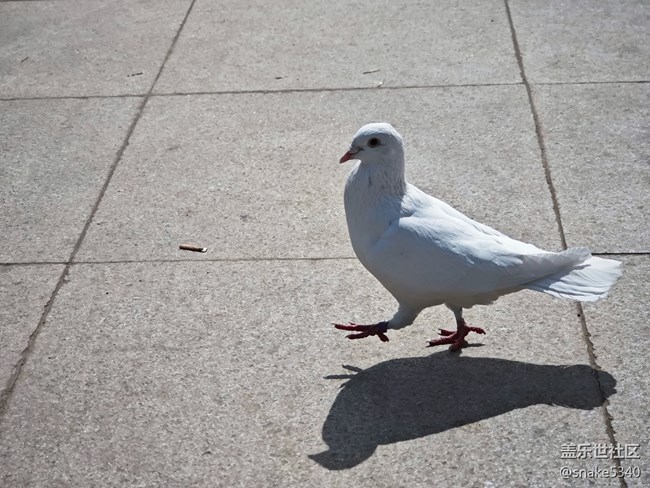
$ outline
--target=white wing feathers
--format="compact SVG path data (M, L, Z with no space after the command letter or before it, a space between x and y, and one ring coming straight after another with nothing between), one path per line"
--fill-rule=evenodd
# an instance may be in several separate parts
M432 197L409 185L407 194L402 202L401 218L394 220L372 248L372 272L394 294L404 296L423 296L467 297L475 294L479 303L481 294L494 297L522 288L545 292L557 297L586 301L596 300L606 295L608 289L622 273L619 262L592 257L587 248L574 248L557 253L544 251L533 245L514 240L491 228L470 219L443 202Z

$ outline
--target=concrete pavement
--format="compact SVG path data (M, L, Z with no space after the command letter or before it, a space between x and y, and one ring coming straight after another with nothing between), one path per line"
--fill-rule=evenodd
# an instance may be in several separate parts
M174 486L221 487L650 486L650 381L645 373L650 339L649 311L650 7L644 0L370 2L156 0L0 1L0 485L9 487ZM459 355L423 348L439 326L449 326L453 316L444 308L427 310L412 327L389 333L391 341L348 341L329 322L384 320L394 312L394 299L357 263L347 238L341 191L347 168L336 163L359 126L370 121L390 121L406 137L408 180L474 218L513 236L552 250L580 244L625 263L625 272L609 298L584 307L526 291L468 311L465 317L488 331ZM177 249L185 241L209 248L203 255Z

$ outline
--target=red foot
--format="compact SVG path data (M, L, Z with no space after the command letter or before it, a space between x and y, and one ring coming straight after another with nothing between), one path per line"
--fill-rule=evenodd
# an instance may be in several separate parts
M385 334L388 328L388 322L378 322L380 323L369 325L362 325L351 323L346 325L342 324L333 324L338 330L355 331L360 331L356 334L350 334L346 336L349 339L357 339L364 338L369 336L376 335L384 342L388 342L389 338Z
M444 329L440 329L439 334L444 337L437 339L433 339L428 343L427 347L429 347L446 344L451 344L449 350L454 351L458 350L467 345L465 338L469 332L475 332L481 334L485 334L485 332L482 328L469 326L463 321L459 321L457 324L457 331L452 331Z
M457 332L445 329L439 329L439 335L444 336L450 336L455 334Z

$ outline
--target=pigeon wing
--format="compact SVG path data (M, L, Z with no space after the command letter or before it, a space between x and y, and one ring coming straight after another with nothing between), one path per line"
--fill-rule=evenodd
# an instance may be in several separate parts
M401 217L393 222L373 246L371 254L371 270L388 289L400 295L424 295L464 296L492 294L500 290L509 290L572 266L589 257L589 251L582 248L556 253L544 251L532 245L512 239L485 225L475 222L441 201L428 197L436 202L430 202L426 205L416 205L410 215Z

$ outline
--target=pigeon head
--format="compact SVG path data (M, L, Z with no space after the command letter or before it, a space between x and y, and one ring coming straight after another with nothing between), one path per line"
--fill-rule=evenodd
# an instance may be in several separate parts
M393 161L403 161L404 155L403 140L400 134L388 123L371 123L360 128L354 137L349 149L340 159L340 164L350 160L359 160L363 163L389 163Z

